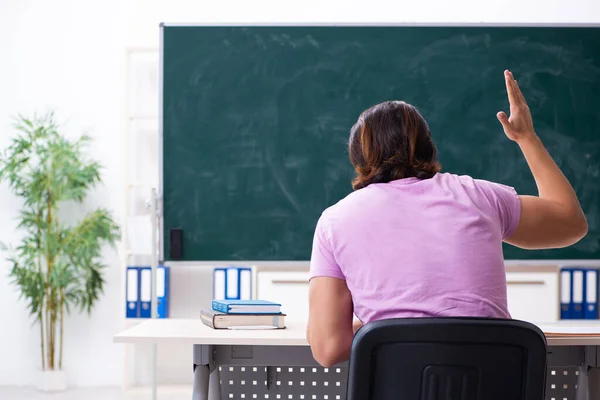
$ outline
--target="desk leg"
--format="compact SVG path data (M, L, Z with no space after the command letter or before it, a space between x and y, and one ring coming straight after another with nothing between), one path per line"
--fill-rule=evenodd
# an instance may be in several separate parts
M220 373L219 369L217 365L211 365L210 371L209 382L209 389L208 400L221 400L221 392Z
M588 376L589 398L590 400L595 399L600 399L600 365L599 367L591 368L588 372Z
M221 400L221 391L220 374L218 366L214 366L211 371L209 365L195 365L193 388L193 400Z
M220 373L218 365L214 360L214 350L213 346L201 345L193 345L194 376L193 391L193 400L221 400L221 394Z
M576 400L591 400L600 399L600 367L592 368L587 367L589 366L579 367L578 384L577 382Z
M192 400L209 400L209 365L195 365L194 368L193 394Z

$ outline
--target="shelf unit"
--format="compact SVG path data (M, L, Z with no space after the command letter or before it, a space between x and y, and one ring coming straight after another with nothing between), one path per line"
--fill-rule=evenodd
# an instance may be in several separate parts
M127 52L127 109L124 120L126 132L125 138L127 159L125 175L125 206L126 222L123 232L122 282L125 283L127 265L152 265L152 190L159 187L159 67L159 48L130 48ZM193 380L191 371L192 359L191 349L186 345L159 346L126 344L124 353L122 386L126 398L152 399L153 357L156 350L157 364L157 399L168 398L171 394L175 400L183 392L190 397ZM212 268L198 268L196 263L171 267L170 278L169 318L190 318L199 317L200 308L212 299ZM125 284L121 293L123 308L121 312L124 329L146 320L125 318Z
M126 136L125 207L124 245L125 249L122 270L122 282L125 282L126 267L130 265L152 265L152 189L157 189L159 181L159 116L158 112L159 98L159 48L130 48L127 52L127 92L126 105L127 109L125 121ZM128 398L152 399L152 357L158 357L159 349L155 346L125 345L122 386ZM186 390L190 394L188 385L167 385L157 387L158 398L169 398ZM127 319L123 309L124 327L132 327L145 319ZM123 287L122 304L125 304L125 288Z

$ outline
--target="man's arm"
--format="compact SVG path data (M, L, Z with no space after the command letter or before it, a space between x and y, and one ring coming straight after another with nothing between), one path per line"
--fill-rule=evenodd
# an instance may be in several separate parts
M316 277L310 280L309 291L309 319L307 327L307 339L310 345L313 356L320 365L328 367L349 359L354 332L353 325L353 307L351 295L347 287L345 280L331 277Z
M538 196L519 196L521 205L521 216L516 230L506 242L522 248L531 249L554 248L566 247L575 243L586 235L588 228L586 219L574 190L569 182L547 151L535 132L529 108L512 73L505 71L505 81L510 107L510 118L503 112L499 112L497 116L508 138L516 142L522 151L537 185L538 191Z

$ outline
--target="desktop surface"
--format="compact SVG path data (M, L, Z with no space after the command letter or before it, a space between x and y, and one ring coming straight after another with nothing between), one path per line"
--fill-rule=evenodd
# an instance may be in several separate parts
M144 321L115 335L113 339L117 343L166 343L171 342L195 344L220 345L295 346L307 346L306 333L306 323L299 321L288 321L285 329L255 330L241 330L213 329L207 326L199 319L184 319L170 318L168 319L152 319ZM563 321L551 323L535 323L545 334L548 346L560 346L589 345L600 346L600 321Z

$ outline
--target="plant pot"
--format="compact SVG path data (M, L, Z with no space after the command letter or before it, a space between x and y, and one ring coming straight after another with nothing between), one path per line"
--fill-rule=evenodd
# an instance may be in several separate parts
M67 387L66 374L64 370L42 370L38 372L37 389L44 392L65 391Z

